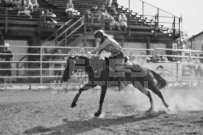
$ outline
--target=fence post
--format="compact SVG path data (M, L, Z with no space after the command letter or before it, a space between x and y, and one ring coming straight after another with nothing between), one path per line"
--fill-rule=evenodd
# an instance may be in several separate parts
M84 29L83 33L86 34L87 30L87 23L86 25L87 21L87 19L84 14L84 20L83 18L84 22ZM91 16L92 16L92 15L91 14Z
M144 17L144 1L142 1L142 14Z
M181 26L182 18L183 17L179 18L179 34L181 34Z
M178 73L179 63L176 62L176 82L178 82L178 77L179 71Z
M8 30L8 10L9 9L5 8L5 13L6 11L5 16L5 31L7 34Z
M174 15L173 27L173 37L175 35L176 27L176 19Z
M65 42L64 46L68 45L67 44L67 32L66 30L64 37L65 35Z
M159 8L157 8L157 28L159 25Z
M43 54L42 49L44 47L40 46L40 84L42 84L42 70L43 66L42 68L43 64L42 66L43 63L42 62L42 52Z
M128 20L128 36L131 36L131 26L130 28L131 20L131 15L129 13Z

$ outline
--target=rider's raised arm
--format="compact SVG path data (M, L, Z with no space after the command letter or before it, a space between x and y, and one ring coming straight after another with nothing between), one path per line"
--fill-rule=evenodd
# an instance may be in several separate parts
M93 50L90 52L93 53L93 54L97 52L101 54L101 53L106 46L109 45L110 42L109 39L105 39L104 42L97 47Z

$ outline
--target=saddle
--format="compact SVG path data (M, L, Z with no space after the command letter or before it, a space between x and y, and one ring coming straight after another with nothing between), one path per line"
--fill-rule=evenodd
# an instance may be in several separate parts
M113 72L114 70L113 68L108 65L110 65L109 62L109 58L107 57L102 58L104 57L92 57L89 61L91 67L95 74L100 75L101 75L101 71L105 70L103 69L108 69L108 70ZM126 72L131 72L131 66L132 66L129 61L129 58L127 57L124 58L125 64L124 63L125 71Z

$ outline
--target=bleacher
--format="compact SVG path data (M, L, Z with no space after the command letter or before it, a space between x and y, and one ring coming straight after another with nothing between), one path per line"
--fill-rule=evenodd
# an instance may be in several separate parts
M40 6L39 12L36 12L32 13L33 18L29 20L29 17L23 15L17 16L17 11L7 10L6 11L5 3L2 1L0 4L0 30L6 30L4 31L13 30L20 31L18 30L27 31L31 31L35 32L40 31L48 31L52 32L54 31L61 26L70 19L64 11L65 11L67 0L39 0L38 2ZM129 25L128 30L129 28L132 32L135 31L141 31L145 32L154 30L159 32L168 31L169 28L163 28L164 26L163 25L159 26L156 26L156 21L151 18L148 18L133 12L133 11L120 5L117 9L116 9L118 13L123 12L127 15L128 20L129 18L128 25ZM42 10L46 10L47 9L53 9L53 11L56 15L57 16L56 21L58 22L54 29L48 29L40 27L40 13L38 13ZM83 15L85 14L85 10L92 7L94 3L95 4L100 5L103 3L103 0L93 0L95 1L89 0L74 0L74 5L76 10L77 10ZM115 17L116 20L118 20L118 17ZM90 25L94 26L94 24L87 24ZM82 16L78 16L78 18L80 17Z

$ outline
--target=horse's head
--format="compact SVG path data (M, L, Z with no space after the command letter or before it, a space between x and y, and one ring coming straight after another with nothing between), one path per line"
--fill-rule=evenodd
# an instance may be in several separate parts
M106 65L106 60L100 57L91 57L90 61L89 59L90 66L96 78L99 78L101 74L101 72L105 69Z
M89 62L87 57L81 56L70 56L67 60L67 65L64 71L62 79L64 81L68 81L68 80L73 74L79 70L85 70L88 65L89 67Z

